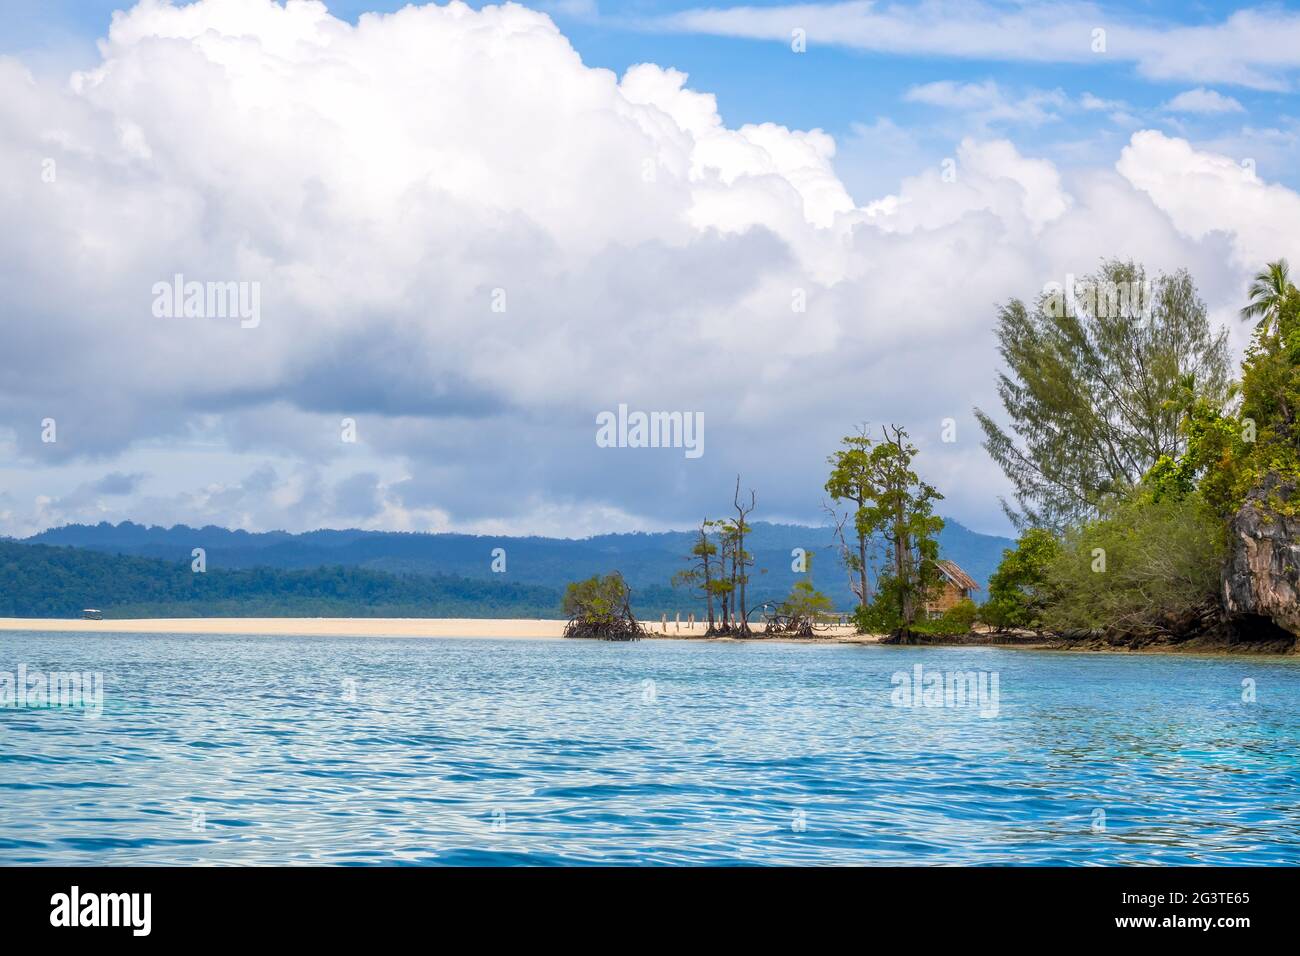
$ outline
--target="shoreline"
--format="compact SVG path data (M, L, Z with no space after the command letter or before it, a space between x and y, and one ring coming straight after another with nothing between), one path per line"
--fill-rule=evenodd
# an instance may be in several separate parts
M0 618L0 633L19 632L94 634L151 634L185 636L341 637L358 638L432 638L540 640L562 639L566 621L554 619L458 618L209 618L105 619ZM643 621L647 639L701 641L743 644L755 641L800 644L867 646L891 646L903 648L959 647L1079 653L1134 654L1169 654L1248 657L1296 658L1298 651L1211 642L1152 643L1137 647L1109 645L1101 646L1096 642L1074 642L1044 637L973 634L930 638L911 644L885 643L885 636L855 634L850 626L837 626L810 638L783 636L748 638L704 635L704 624L669 623L665 631L659 621Z
M159 634L174 635L336 637L506 639L562 639L567 620L554 619L455 618L208 618L102 619L0 618L0 633L24 631L47 633ZM705 636L705 624L669 623L665 632L659 621L641 621L648 639L668 639L744 643L748 640L727 636ZM854 634L849 626L833 628L812 639L782 636L758 639L791 643L878 643L880 636Z

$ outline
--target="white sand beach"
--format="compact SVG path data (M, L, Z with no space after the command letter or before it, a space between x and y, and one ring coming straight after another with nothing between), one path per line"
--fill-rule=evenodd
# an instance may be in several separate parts
M41 632L230 635L415 638L497 638L538 639L562 637L565 622L561 620L520 619L295 618L200 618L104 620L0 618L0 631L37 631ZM665 629L660 621L642 622L652 637L683 638L703 638L705 626L698 622L694 625L669 621ZM851 627L836 628L818 635L825 640L852 637Z
M51 632L297 636L386 637L540 638L561 638L565 622L556 620L351 618L205 618L96 620L0 618L0 632L17 630Z

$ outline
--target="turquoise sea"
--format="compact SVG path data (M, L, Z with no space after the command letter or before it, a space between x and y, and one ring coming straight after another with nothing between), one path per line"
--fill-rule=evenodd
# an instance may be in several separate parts
M258 638L0 632L0 694L4 674L101 673L102 714L75 707L0 706L0 864L1081 864L1292 864L1300 860L1300 660L1049 653L1007 649L905 648L652 640L627 645L556 640ZM941 706L901 706L900 689L919 664L925 680L981 671L997 706L931 698Z

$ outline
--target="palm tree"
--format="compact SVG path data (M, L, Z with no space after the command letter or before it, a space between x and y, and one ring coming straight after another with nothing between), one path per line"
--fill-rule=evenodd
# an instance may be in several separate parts
M1259 319L1256 328L1262 334L1278 332L1282 305L1288 294L1294 290L1289 277L1289 266L1284 258L1267 264L1266 268L1255 276L1248 292L1249 304L1239 311L1243 320Z

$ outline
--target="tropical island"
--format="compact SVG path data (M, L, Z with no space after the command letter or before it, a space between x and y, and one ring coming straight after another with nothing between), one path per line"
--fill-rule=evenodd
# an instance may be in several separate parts
M995 331L1005 367L998 377L1001 415L975 409L987 454L1003 469L1015 494L1001 505L1019 535L1015 541L976 535L935 513L943 493L922 477L918 449L901 424L860 425L830 451L822 493L825 527L777 526L753 520L760 497L737 477L726 509L689 532L594 540L509 539L514 574L478 573L464 563L465 548L484 553L492 541L466 536L331 531L297 535L129 525L54 529L23 542L0 541L0 618L68 618L94 606L111 620L154 618L500 619L568 622L557 634L622 640L673 635L728 639L871 639L886 643L982 643L1087 649L1169 649L1294 653L1300 626L1300 569L1292 556L1299 545L1300 295L1281 259L1257 274L1240 315L1254 324L1250 346L1234 375L1225 329L1214 329L1188 272L1150 276L1137 262L1105 261L1094 275L999 307ZM505 571L505 548L492 548L492 572ZM841 580L827 584L827 564Z
M831 456L825 490L841 563L857 602L849 617L856 633L884 635L887 643L986 642L1101 649L1163 647L1294 653L1300 626L1300 499L1296 495L1300 472L1300 298L1284 259L1270 263L1255 277L1240 316L1256 325L1238 376L1232 374L1226 330L1214 330L1188 272L1150 277L1140 264L1112 260L1072 287L1049 287L1029 304L1015 298L1000 308L996 332L1006 368L997 381L1007 425L976 408L986 448L1015 488L1014 501L1002 505L1020 535L989 579L986 602L959 601L939 614L927 614L945 571L936 540L944 521L933 511L942 494L916 471L917 449L899 425L857 429ZM704 520L678 583L693 588L704 601L708 635L753 637L746 589L754 562L744 543L757 496L742 498L738 479L732 517ZM813 624L830 617L830 601L807 580L797 583L770 619L796 622L793 633L811 637Z

